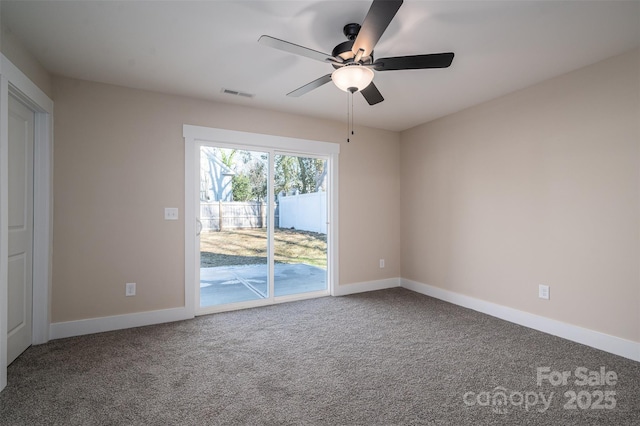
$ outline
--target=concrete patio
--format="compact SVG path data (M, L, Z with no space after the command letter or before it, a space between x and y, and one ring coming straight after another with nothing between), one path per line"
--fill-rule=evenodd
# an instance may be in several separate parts
M268 274L267 265L244 265L200 268L200 307L205 307L261 299L268 297L268 287L267 278ZM274 269L274 277L275 297L323 290L327 288L327 274L325 269L305 264L286 264L276 263Z

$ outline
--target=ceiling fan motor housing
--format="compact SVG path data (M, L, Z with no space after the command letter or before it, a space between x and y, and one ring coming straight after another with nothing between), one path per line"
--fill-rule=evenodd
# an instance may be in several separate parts
M332 51L332 56L335 58L341 58L345 62L350 62L354 59L355 55L352 50L356 38L360 30L361 26L356 23L351 23L344 26L343 31L348 40L337 45ZM361 58L360 63L367 65L373 63L373 51L370 56ZM340 65L332 64L336 70Z

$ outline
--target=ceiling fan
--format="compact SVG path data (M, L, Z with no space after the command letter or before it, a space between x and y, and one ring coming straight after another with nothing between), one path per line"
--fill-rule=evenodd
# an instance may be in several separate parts
M344 26L343 32L348 40L339 44L335 47L330 55L266 35L261 36L258 41L263 45L331 64L336 69L331 73L323 76L287 94L292 97L299 97L331 81L340 89L352 93L360 91L370 105L374 105L383 101L383 97L373 82L374 71L388 71L416 69L446 68L450 66L454 56L454 52L393 57L374 59L373 50L376 44L396 14L403 2L402 0L374 0L362 24L350 23Z

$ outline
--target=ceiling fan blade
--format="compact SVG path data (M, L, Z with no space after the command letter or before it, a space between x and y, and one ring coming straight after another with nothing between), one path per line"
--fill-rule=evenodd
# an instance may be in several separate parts
M374 0L364 20L353 45L352 51L355 55L361 49L365 52L361 55L365 57L370 56L375 46L402 4L403 0Z
M324 62L328 61L332 62L336 61L331 55L301 46L266 35L262 35L258 41L261 44L287 52Z
M371 82L366 88L361 90L362 95L369 104L370 105L375 105L385 100L373 82Z
M446 53L430 54L407 56L383 58L377 59L373 65L373 68L377 71L406 70L411 69L446 68L450 66L454 57L454 52L448 52Z
M294 97L299 97L331 81L331 74L328 74L315 80L287 94L287 96Z

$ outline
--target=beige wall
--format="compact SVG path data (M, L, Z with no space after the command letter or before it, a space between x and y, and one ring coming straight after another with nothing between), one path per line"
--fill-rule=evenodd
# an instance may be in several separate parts
M351 143L345 143L346 124L238 106L221 104L65 78L55 77L53 81L55 106L53 290L52 295L52 322L58 322L183 306L184 266L184 141L182 137L182 124L189 124L341 143L339 178L340 213L339 270L341 284L400 277L399 244L399 134L375 129L357 129L357 135ZM163 221L163 207L180 207L180 221ZM137 297L124 297L125 282L137 282ZM387 261L386 269L379 269L377 260L383 256Z
M466 295L635 341L640 341L640 282L639 278L640 240L639 160L640 124L640 53L636 50L404 132L401 136L401 253L403 277ZM537 298L538 284L551 285L551 301L544 301Z
M51 78L49 74L28 50L25 48L20 40L16 38L9 27L5 25L0 25L0 52L16 66L35 84L50 98L52 97L52 91Z

